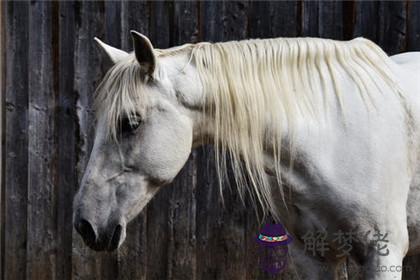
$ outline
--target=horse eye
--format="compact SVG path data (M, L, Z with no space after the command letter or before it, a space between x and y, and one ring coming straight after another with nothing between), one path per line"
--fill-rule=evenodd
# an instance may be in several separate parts
M119 130L121 134L125 134L132 133L140 126L141 122L141 120L139 116L136 116L131 118L125 117L123 118L120 123L120 128Z

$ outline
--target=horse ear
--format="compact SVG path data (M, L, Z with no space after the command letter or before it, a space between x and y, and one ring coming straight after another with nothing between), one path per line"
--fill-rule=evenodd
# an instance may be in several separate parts
M145 36L133 30L130 31L132 36L134 47L134 51L137 60L146 74L152 75L155 69L156 63L156 58L154 54L153 47L149 39Z
M114 64L122 60L128 56L129 54L126 52L122 50L118 49L106 44L96 37L94 39L98 44L101 49L106 53L109 58Z

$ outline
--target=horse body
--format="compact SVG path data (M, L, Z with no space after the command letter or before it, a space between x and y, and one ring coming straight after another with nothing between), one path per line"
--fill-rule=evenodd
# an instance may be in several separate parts
M276 205L268 205L278 212L280 219L295 238L291 252L302 276L309 279L333 279L336 266L346 256L338 256L340 249L333 240L336 233L342 231L353 234L353 248L350 253L364 268L366 279L393 279L401 277L401 270L396 271L389 268L400 266L405 255L420 250L420 217L419 213L420 185L419 143L420 131L420 82L416 80L420 73L420 56L415 53L386 59L399 90L394 89L384 80L378 79L376 92L367 96L355 93L361 91L352 74L343 68L335 69L340 81L341 96L315 91L313 98L322 99L329 109L321 114L295 114L292 121L280 123L286 132L281 135L284 150L280 161L275 151L277 146L264 139L264 166L271 190L256 195L264 203L264 194L269 194ZM214 144L225 141L218 125L204 108L207 95L213 92L203 90L205 86L199 71L206 71L209 61L199 65L191 63L191 49L175 49L172 55L159 55L159 50L154 52L149 41L134 34L135 58L152 81L146 79L148 108L131 107L135 113L143 116L138 133L132 124L130 111L121 110L115 115L106 113L99 118L95 144L81 188L75 200L75 227L93 249L115 249L121 244L125 234L125 226L147 203L163 184L173 179L187 159L192 148L211 140ZM103 96L107 101L113 94L121 96L104 103L113 106L117 104L134 104L133 89L137 89L136 85L127 88L120 82L108 85L109 90ZM313 256L305 252L305 234L325 231L329 248L325 253L316 252ZM117 122L120 113L128 115L129 133L121 137L119 144L108 139L104 126ZM134 55L127 54L130 60L124 69L117 63L107 78L119 78L117 71L128 73L130 79L137 76L136 68L131 65ZM326 92L337 92L336 78L326 75L322 81ZM382 256L374 237L375 232L385 235L387 255ZM268 127L277 121L271 116L248 111ZM379 77L373 68L364 68L359 72ZM112 58L114 50L102 45ZM281 187L276 174L280 169L282 182ZM386 273L377 270L378 266L389 269ZM114 57L123 55L119 50ZM155 70L157 59L160 67ZM223 138L213 139L214 134ZM238 144L229 139L232 146ZM233 101L238 96L229 96ZM226 113L233 113L223 107Z
M366 279L391 279L400 274L389 271L382 273L377 271L400 266L405 253L414 254L419 250L419 202L418 160L419 118L420 84L414 77L420 73L414 58L420 57L411 53L410 62L400 62L393 69L398 77L405 93L405 99L402 103L392 92L383 93L375 99L376 109L367 112L360 100L355 99L355 95L349 95L343 103L348 104L345 119L340 118L338 112L328 126L317 126L311 130L311 123L302 122L304 132L297 137L299 154L297 161L298 166L282 175L292 191L290 202L289 213L284 212L283 221L288 221L288 216L292 218L288 227L296 236L300 237L294 245L298 255L297 260L302 259L304 263L299 267L308 268L307 277L313 279L314 271L318 271L320 279L329 278L340 260L333 257L340 255L338 247L331 246L324 256L317 256L322 262L311 263L302 258L303 236L308 233L327 232L327 236L333 238L339 230L353 234L352 254L366 271ZM374 231L387 236L389 253L387 257L376 255L371 237ZM329 274L325 269L325 262L330 262ZM350 84L347 92L352 92Z

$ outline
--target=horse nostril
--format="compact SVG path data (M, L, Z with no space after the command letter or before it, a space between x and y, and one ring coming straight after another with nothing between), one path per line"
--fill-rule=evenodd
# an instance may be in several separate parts
M84 219L81 219L75 223L75 227L78 233L82 236L84 240L87 244L88 246L94 244L96 240L96 235L94 230L92 226L88 221Z
M113 251L113 250L117 249L119 244L122 232L122 227L121 225L117 225L113 232L109 245L108 249L109 251Z

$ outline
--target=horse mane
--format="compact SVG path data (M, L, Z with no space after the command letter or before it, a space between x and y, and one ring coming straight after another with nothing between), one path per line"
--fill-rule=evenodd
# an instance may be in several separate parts
M293 129L298 116L313 115L329 109L325 99L334 95L340 108L345 108L342 103L343 73L352 79L362 99L368 104L374 92L382 91L384 86L397 90L395 80L389 68L389 57L376 45L367 39L359 38L347 42L313 38L278 38L235 41L220 43L198 43L165 50L156 50L158 57L187 53L191 56L190 62L195 65L204 88L206 99L204 109L213 123L217 171L222 187L222 178L226 177L228 158L241 199L247 191L251 196L254 207L261 204L264 215L269 213L278 218L264 155L269 150L275 161L271 174L278 182L283 199L284 198L281 179L282 142L286 134L290 136L289 149L289 157L293 159ZM142 110L147 98L145 82L140 75L139 66L132 55L126 62L115 65L108 73L101 87L98 104L102 104L103 110L107 110L108 122L114 134L118 118L121 114L132 115Z
M268 150L274 158L274 165L270 173L277 180L283 200L284 196L281 181L282 153L283 147L287 145L289 161L294 159L293 142L293 131L298 115L312 116L317 113L323 113L329 109L325 99L332 94L338 102L338 106L345 109L342 103L343 73L347 74L354 82L360 95L368 107L370 99L369 95L382 90L384 86L394 88L396 83L388 66L389 58L378 46L368 40L361 38L346 42L314 38L276 38L238 41L210 44L206 43L198 44L192 51L193 59L206 93L208 114L213 123L217 170L220 179L227 174L227 154L240 195L249 192L255 205L258 201L265 213L270 213L274 218L278 218L273 196L272 184L267 173L267 162L264 155ZM287 133L289 143L281 143ZM246 186L252 187L250 192Z

